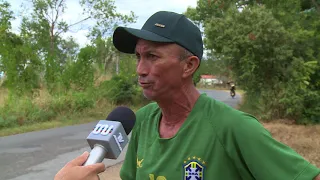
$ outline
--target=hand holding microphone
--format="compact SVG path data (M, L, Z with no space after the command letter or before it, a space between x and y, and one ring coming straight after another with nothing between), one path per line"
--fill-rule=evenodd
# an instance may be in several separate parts
M104 158L116 159L120 154L128 142L128 138L127 136L131 131L134 125L135 121L135 116L134 112L130 109L125 107L117 107L111 112L105 120L100 120L98 124L94 128L87 138L87 140L92 150L90 153L86 152L76 158L65 165L56 175L54 179L55 180L97 180L99 179L98 174L105 170L105 166L102 162Z
M55 175L54 180L99 180L98 174L104 171L105 170L105 166L103 163L99 163L87 166L83 166L83 164L87 159L90 153L86 152L69 162Z

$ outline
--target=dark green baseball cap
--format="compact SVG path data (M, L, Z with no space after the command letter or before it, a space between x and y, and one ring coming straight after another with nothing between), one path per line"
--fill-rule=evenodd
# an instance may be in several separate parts
M113 37L113 43L116 48L121 52L135 54L135 48L138 39L142 39L150 41L168 43L175 43L183 47L192 53L196 56L201 60L203 55L203 43L201 33L199 28L187 18L183 14L179 14L174 12L164 11L159 11L152 15L145 23L141 29L137 29L125 27L117 27L114 32Z

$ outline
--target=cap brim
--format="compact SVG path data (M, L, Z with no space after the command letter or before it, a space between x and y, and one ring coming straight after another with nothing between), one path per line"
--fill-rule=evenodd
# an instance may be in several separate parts
M142 39L150 41L159 42L174 42L171 40L166 38L146 30L122 27L118 27L114 32L113 37L113 43L116 48L117 49L121 52L128 53L135 53L135 48L138 39Z

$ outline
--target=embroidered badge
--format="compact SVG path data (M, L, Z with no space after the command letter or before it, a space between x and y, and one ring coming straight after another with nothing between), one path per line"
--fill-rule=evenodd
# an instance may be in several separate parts
M137 156L137 168L141 168L142 167L142 163L144 159L139 160Z
M183 167L184 171L183 171L184 173L183 180L204 180L204 176L205 166L206 162L200 158L195 156L191 157L188 158L188 159L184 161Z
M163 28L165 27L165 25L157 23L156 22L155 26Z

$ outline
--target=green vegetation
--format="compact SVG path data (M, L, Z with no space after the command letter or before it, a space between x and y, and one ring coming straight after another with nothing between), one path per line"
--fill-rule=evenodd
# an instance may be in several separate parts
M136 18L132 12L129 16L117 13L113 1L105 0L93 1L81 0L80 4L83 8L84 18L78 22L68 23L64 21L62 17L66 8L66 0L51 1L47 0L31 0L32 12L21 17L20 33L12 33L11 22L16 18L10 8L9 2L0 0L0 73L5 73L0 79L0 127L1 135L6 135L28 131L91 121L98 118L103 119L116 105L125 105L135 109L147 102L141 94L141 90L137 87L135 71L135 57L118 53L113 46L109 34L115 25L133 23ZM72 37L63 38L64 34L71 30L74 25L90 19L97 23L90 27L89 38L92 42L81 49Z
M136 21L136 17L133 13L124 15L117 12L113 0L83 0L79 2L83 10L83 18L76 22L66 22L63 18L66 7L66 0L34 0L28 1L30 7L21 7L30 9L30 13L22 13L18 16L10 10L10 1L0 0L0 135L6 135L34 130L87 122L105 117L116 105L126 105L135 109L148 102L143 96L140 89L137 85L137 76L135 72L136 62L134 56L120 53L112 46L111 33L116 25L127 25ZM188 8L185 14L203 29L206 55L194 77L195 84L199 82L201 73L215 75L224 81L235 80L237 88L244 91L244 99L241 109L255 115L261 120L290 119L298 123L320 123L320 2L315 0L262 1L248 0L198 0L197 8ZM78 44L73 37L65 37L69 31L76 31L76 25L86 24L90 43L83 47ZM12 30L12 21L17 18L22 19L18 33ZM220 89L226 88L225 84L221 85ZM85 24L89 19L91 23Z
M320 123L320 7L320 2L311 0L265 1L245 0L226 0L222 1L218 0L198 0L197 8L188 8L186 15L204 28L205 44L208 53L207 61L211 61L212 66L212 74L229 77L227 79L232 79L246 92L245 99L242 109L255 115L264 120L283 119L292 119L299 123Z

